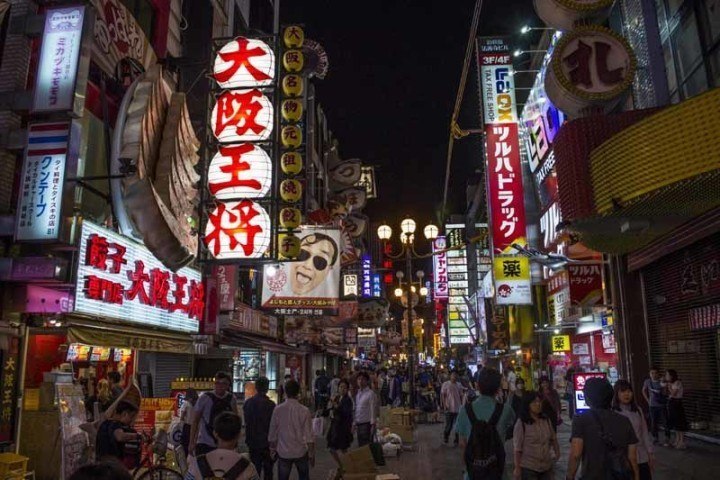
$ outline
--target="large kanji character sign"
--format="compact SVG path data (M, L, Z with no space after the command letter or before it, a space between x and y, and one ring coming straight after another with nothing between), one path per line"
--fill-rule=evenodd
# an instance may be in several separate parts
M272 165L269 155L261 148L253 144L245 143L237 145L220 146L218 152L211 161L208 172L208 186L211 193L219 200L247 198L257 198L267 196L272 183Z
M258 203L248 200L237 202L219 203L216 209L209 215L204 237L204 241L211 255L218 259L231 258L257 258L262 256L268 248L270 243L271 227L270 217L264 208Z
M262 141L268 139L273 130L274 109L270 99L258 89L240 90L225 91L218 97L211 116L211 127L216 138L224 143L230 143L252 141Z
M219 86L225 89L234 89L246 87L256 87L270 85L274 79L275 73L275 56L273 50L264 42L260 40L238 37L221 48L216 56L213 69L213 75Z

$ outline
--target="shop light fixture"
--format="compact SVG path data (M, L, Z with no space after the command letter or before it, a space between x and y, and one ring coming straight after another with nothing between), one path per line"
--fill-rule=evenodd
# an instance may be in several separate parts
M546 50L526 50L516 49L513 53L513 57L518 57L526 53L545 53L548 51Z
M547 27L531 27L527 25L524 25L520 30L520 35L524 35L534 30L554 30L554 29Z
M276 275L278 270L277 266L273 265L271 265L267 267L265 271L266 275L270 278L272 278Z

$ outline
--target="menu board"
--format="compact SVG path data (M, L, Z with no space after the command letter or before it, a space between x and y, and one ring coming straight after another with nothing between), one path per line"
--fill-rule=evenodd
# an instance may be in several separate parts
M114 362L127 362L131 360L132 354L132 349L114 348Z
M91 346L75 343L69 345L66 361L71 362L75 361L80 362L88 361L90 354Z
M110 348L104 347L92 346L92 352L90 356L90 362L104 362L109 360L110 354Z

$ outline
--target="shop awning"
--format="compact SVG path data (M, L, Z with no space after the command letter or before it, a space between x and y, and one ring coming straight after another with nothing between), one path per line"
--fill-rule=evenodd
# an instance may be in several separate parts
M295 347L276 340L255 335L248 333L234 331L230 329L223 329L220 339L220 343L230 345L241 347L262 349L271 352L289 354L301 354L308 353L308 350L302 347Z
M192 338L189 334L176 333L163 331L137 328L117 324L85 319L81 317L68 316L68 341L72 343L80 343L92 345L137 349L139 350L186 354L191 354L195 353Z

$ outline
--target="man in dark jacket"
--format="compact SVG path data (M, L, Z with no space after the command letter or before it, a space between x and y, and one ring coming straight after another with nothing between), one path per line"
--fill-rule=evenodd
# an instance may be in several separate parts
M246 443L248 447L251 460L260 476L266 480L273 480L273 460L270 454L268 438L270 423L275 404L267 395L270 381L265 377L259 377L255 383L257 394L244 402L243 409L246 426Z

